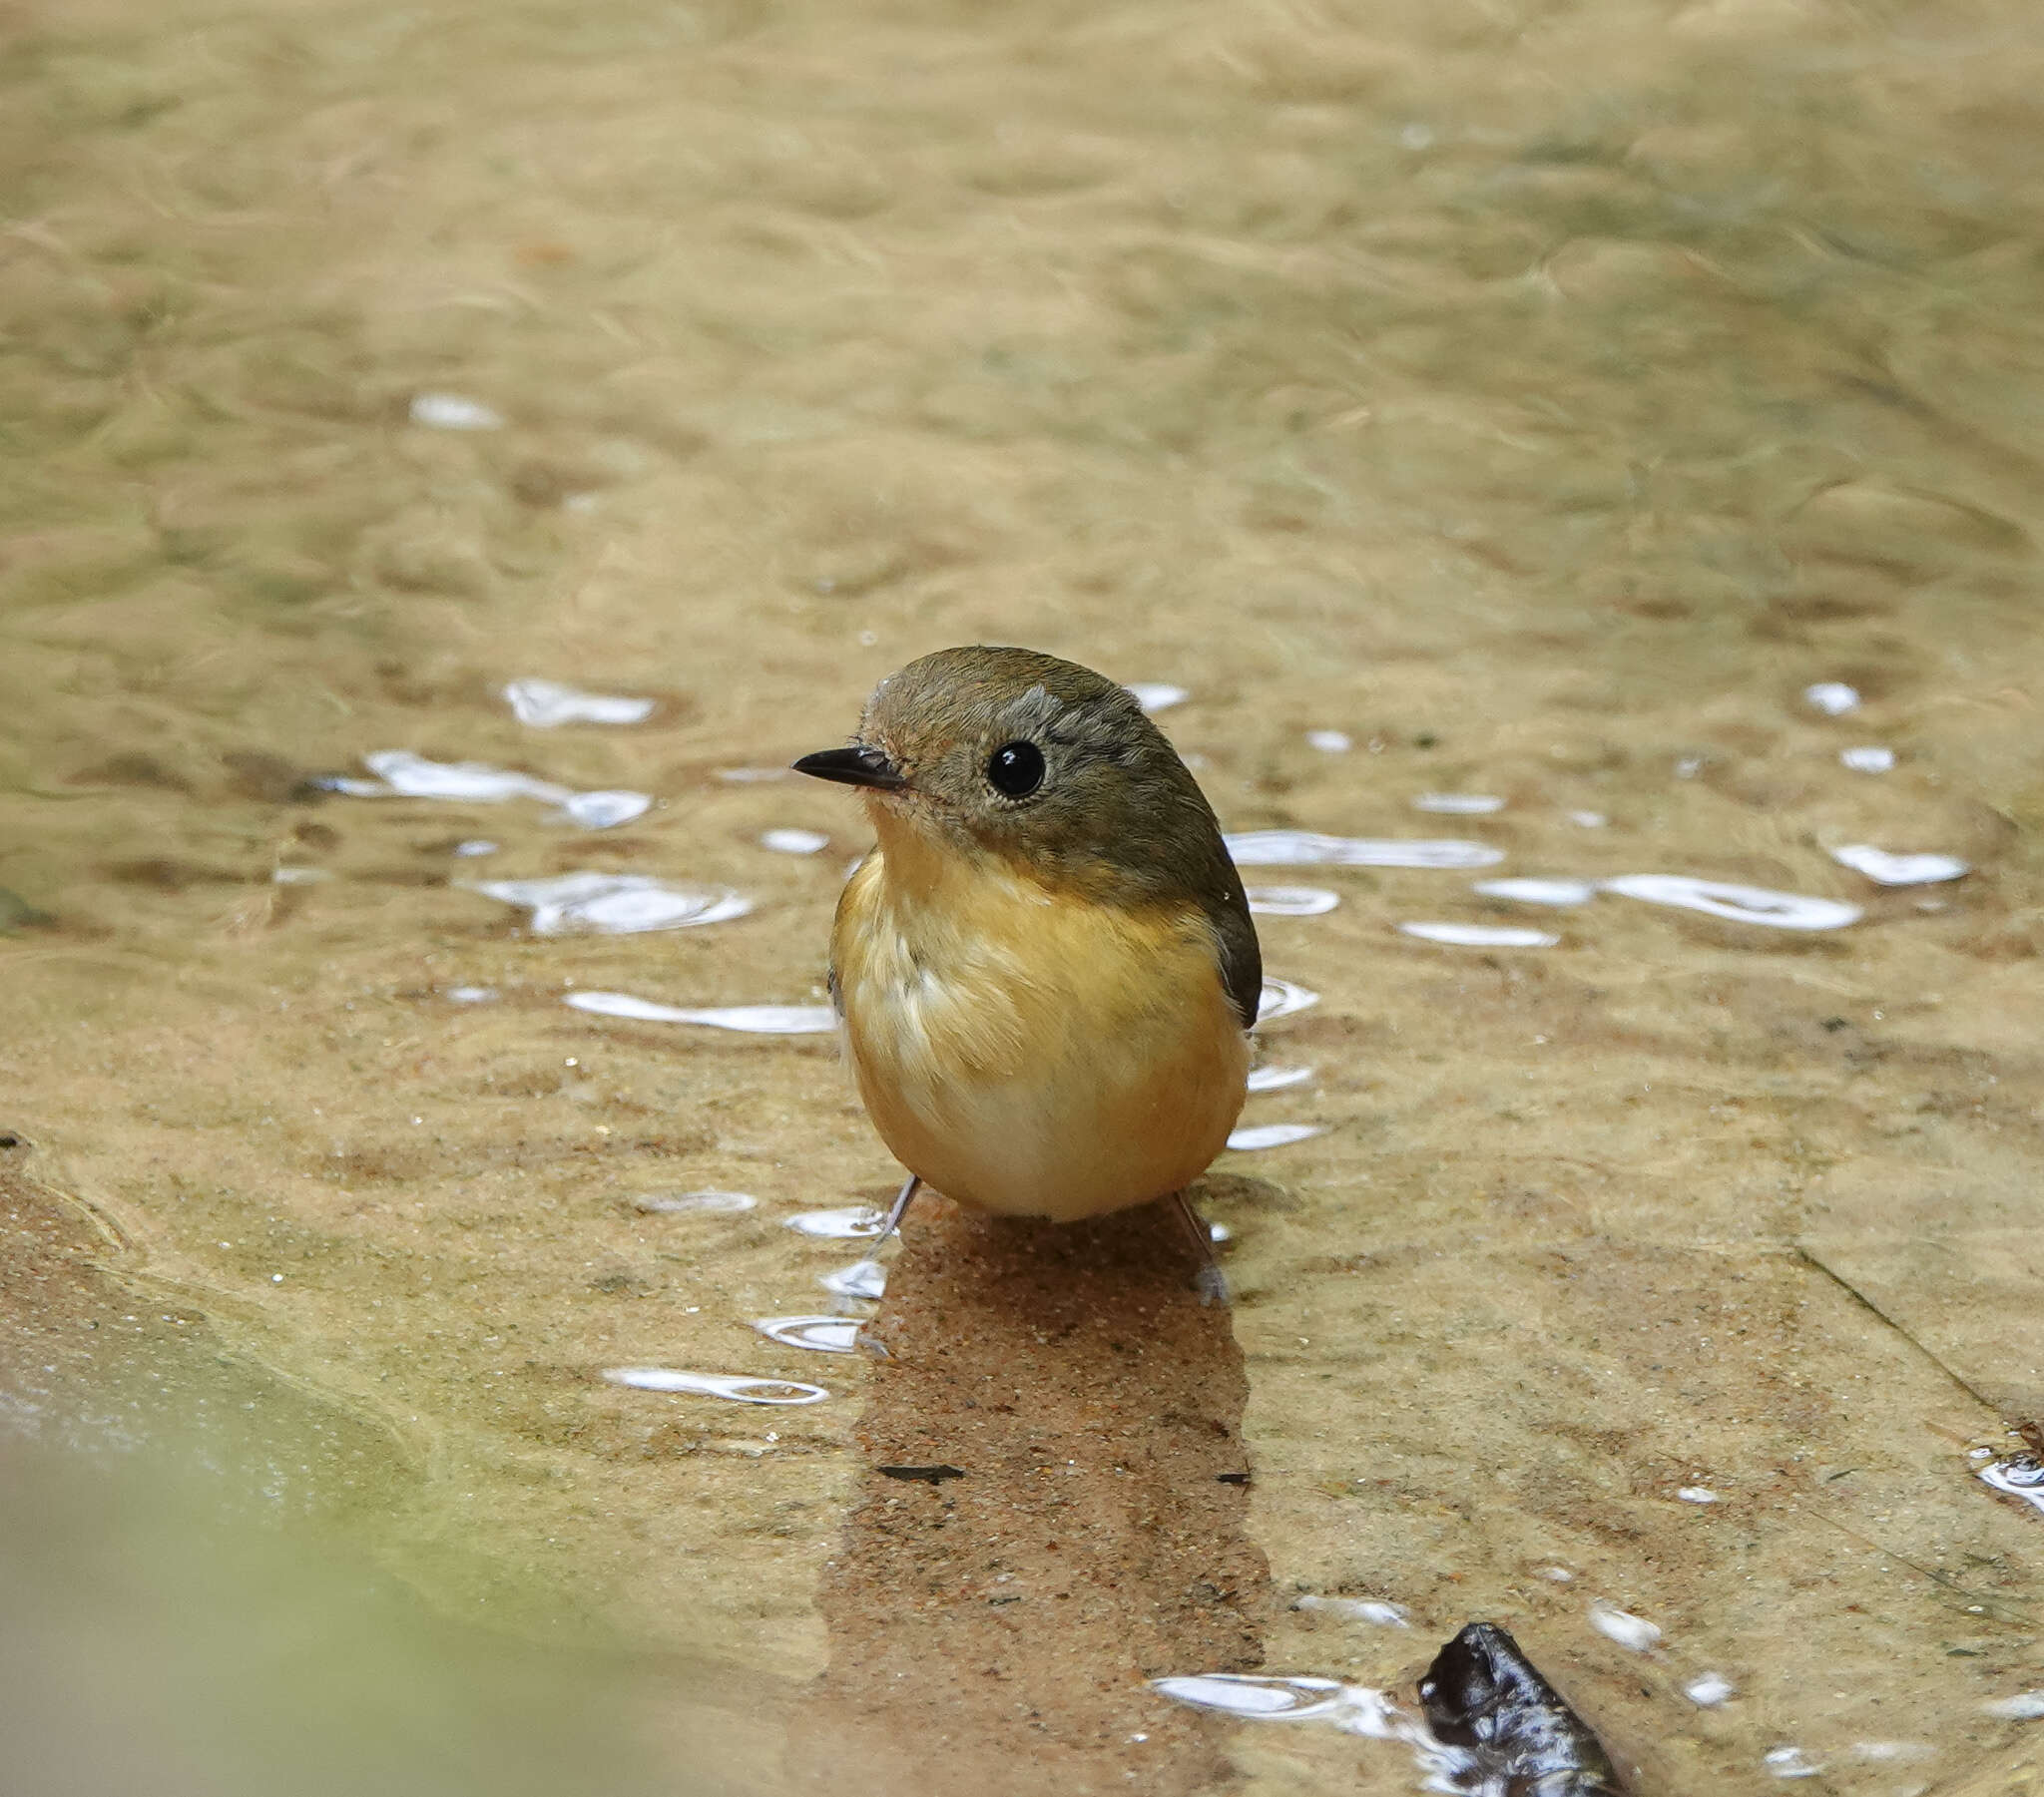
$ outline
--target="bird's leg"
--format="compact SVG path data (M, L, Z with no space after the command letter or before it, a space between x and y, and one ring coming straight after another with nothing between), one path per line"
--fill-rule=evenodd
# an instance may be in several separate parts
M1229 1283L1215 1253L1211 1229L1193 1206L1185 1190L1173 1194L1173 1204L1193 1239L1200 1261L1195 1283L1203 1306L1229 1303L1231 1298Z
M921 1186L920 1176L911 1173L901 1187L886 1216L883 1228L873 1241L868 1257L875 1255L886 1240L894 1234Z
M877 1259L878 1252L888 1238L894 1234L921 1184L920 1176L911 1174L901 1187L885 1218L882 1229L873 1240L866 1255L839 1277L871 1283L875 1290L856 1293L861 1296L877 1295L878 1289L884 1285L884 1272Z

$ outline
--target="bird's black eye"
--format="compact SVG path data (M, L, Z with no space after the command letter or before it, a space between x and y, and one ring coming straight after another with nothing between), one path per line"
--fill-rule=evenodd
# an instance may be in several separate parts
M1041 783L1045 772L1044 756L1034 744L1026 740L1014 740L996 749L988 762L986 772L990 783L1001 793L1012 798L1022 798L1035 791Z

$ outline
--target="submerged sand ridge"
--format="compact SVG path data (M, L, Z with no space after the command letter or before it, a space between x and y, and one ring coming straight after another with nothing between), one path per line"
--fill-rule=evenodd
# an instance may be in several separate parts
M925 1223L879 1304L822 1288L862 1247L784 1227L798 1213L886 1203L895 1182L825 1036L677 1021L668 1013L816 1012L829 911L862 834L842 797L780 776L792 756L842 738L874 677L947 642L1022 641L1185 695L1159 714L1234 834L1284 833L1251 883L1333 894L1258 918L1271 972L1317 996L1260 1033L1273 1072L1207 1189L1238 1295L1229 1332L1156 1299L1190 1416L1222 1416L1254 1479L1160 1549L1237 1568L1241 1634L1129 1630L1113 1696L1083 1694L1078 1636L1041 1647L1062 1769L1118 1788L1148 1732L1184 1787L1410 1789L1404 1749L1330 1729L1140 1714L1137 1674L1250 1669L1397 1687L1472 1617L1503 1624L1651 1790L2023 1790L2036 1776L2044 1516L2011 1479L2044 1399L2039 1199L2040 730L2034 668L2038 30L2026 11L1588 4L1520 11L843 8L99 4L11 13L0 136L16 196L0 243L12 416L0 516L0 1109L83 1259L308 1400L378 1462L373 1501L311 1506L447 1610L608 1637L887 1714L859 1663L903 1669L878 1580L852 1652L854 1541L934 1578L972 1480L873 1483L913 1370L763 1336L758 1319L838 1314L951 1359L1044 1315L1091 1343L1099 1279L1150 1280L1134 1235L1059 1285L1074 1240L991 1247L958 1218ZM46 1438L92 1407L92 1363L21 1351L7 1417ZM821 1401L776 1407L606 1382L632 1366L820 1387ZM1012 1358L1056 1405L1083 1405L1104 1364L1029 1337ZM35 1344L30 1296L71 1278L17 1242L0 1304ZM495 770L500 795L418 791L421 766ZM779 1722L740 1751L768 1789L783 1775ZM1107 1568L1072 1596L1115 1638Z
M1208 1789L1228 1771L1213 1728L1161 1707L1147 1680L1191 1663L1236 1671L1257 1667L1271 1598L1263 1557L1245 1536L1251 1474L1240 1426L1248 1387L1225 1307L1200 1305L1178 1218L1160 1205L1071 1228L981 1220L931 1202L928 1218L917 1212L881 1313L862 1333L872 1365L857 1439L864 1473L820 1588L831 1653L808 1751L834 1781L873 1791L969 1782L994 1791L1053 1791L1119 1776L1159 1791Z

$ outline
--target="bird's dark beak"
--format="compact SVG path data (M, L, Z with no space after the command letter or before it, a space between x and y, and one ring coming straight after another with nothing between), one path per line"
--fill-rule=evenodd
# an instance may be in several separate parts
M793 770L826 780L884 791L902 790L907 783L900 771L882 751L864 744L811 753L792 763Z

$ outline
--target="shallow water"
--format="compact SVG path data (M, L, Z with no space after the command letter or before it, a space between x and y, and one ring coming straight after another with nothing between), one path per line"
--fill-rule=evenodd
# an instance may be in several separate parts
M1253 1096L1244 1127L1293 1138L1220 1162L1203 1204L1229 1231L1267 1672L1389 1690L1471 1617L1503 1622L1651 1790L2006 1791L2040 1775L2044 1529L2011 1426L2044 1416L2043 1074L2044 732L2036 690L2044 32L2011 0L1921 8L1782 0L1372 7L804 5L89 4L3 20L7 473L0 499L0 1107L115 1278L381 1443L390 1465L331 1523L451 1614L596 1617L615 1640L799 1683L831 1658L818 1589L861 1478L853 1429L876 1363L769 1338L755 1323L826 1307L846 1249L782 1226L797 1213L886 1205L897 1174L815 1026L829 910L864 833L845 795L779 772L846 734L874 677L947 642L1025 640L1147 689L1253 868L1301 866L1339 905L1259 918L1274 976L1260 1057L1311 1076ZM1402 1748L1250 1724L1213 1738L1252 1791L1412 1788ZM480 765L524 798L328 791L401 744L400 773ZM815 1386L829 1398L773 1409L606 1381L630 1368ZM536 930L532 881L622 879L583 935ZM94 1380L37 1399L23 1358L10 1426L71 1441ZM559 723L519 720L513 686L605 701ZM1399 1605L1411 1630L1368 1625L1305 1596ZM1506 878L1595 896L1531 913ZM1159 1790L1221 1776L1188 1748ZM653 802L561 819L562 795ZM1661 1631L1638 1650L1598 1625L1611 1613Z

